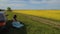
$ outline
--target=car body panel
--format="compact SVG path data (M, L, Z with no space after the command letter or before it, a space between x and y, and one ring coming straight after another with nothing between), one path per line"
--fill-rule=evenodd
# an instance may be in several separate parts
M0 12L0 27L7 25L6 24L6 17L4 12Z

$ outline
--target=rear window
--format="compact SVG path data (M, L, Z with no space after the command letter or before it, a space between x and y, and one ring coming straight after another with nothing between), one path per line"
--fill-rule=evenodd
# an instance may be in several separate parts
M5 18L3 14L0 14L0 22L5 21Z

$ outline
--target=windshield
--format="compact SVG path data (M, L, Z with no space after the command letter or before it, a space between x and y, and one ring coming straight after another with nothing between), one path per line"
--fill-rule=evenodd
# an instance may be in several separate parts
M5 18L3 14L0 14L0 22L6 21L5 20Z

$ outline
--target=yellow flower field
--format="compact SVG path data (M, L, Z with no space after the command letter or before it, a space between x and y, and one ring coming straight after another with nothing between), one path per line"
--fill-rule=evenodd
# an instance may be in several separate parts
M60 10L14 10L13 12L25 14L37 16L42 17L49 18L57 20L60 20Z

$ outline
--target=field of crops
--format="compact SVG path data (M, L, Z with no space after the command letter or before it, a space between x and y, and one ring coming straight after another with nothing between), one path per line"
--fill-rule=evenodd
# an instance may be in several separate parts
M42 17L49 18L57 20L60 20L60 10L16 10L13 12L20 13L31 15Z

